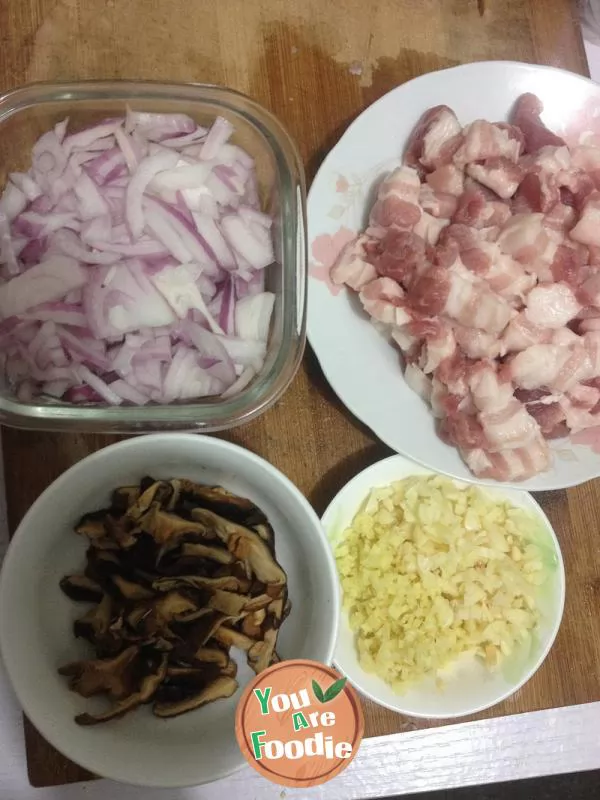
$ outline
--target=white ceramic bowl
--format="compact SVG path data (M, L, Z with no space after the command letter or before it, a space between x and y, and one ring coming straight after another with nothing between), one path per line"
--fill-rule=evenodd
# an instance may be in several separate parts
M346 407L392 449L432 469L462 480L475 481L454 447L447 446L436 434L433 416L425 402L404 383L397 350L382 337L361 310L354 294L327 282L328 271L343 245L363 228L378 179L399 164L405 144L422 112L433 106L444 103L454 109L463 125L481 117L492 121L505 119L518 96L527 91L537 94L544 103L543 120L559 134L570 128L600 132L600 86L587 79L558 69L510 62L481 62L430 73L399 86L371 105L352 123L324 161L310 189L308 200L308 237L311 261L308 294L308 337L329 383ZM546 491L575 485L600 476L600 426L570 438L551 442L552 469L514 487L531 491Z
M201 784L230 774L245 763L236 741L233 727L236 705L245 682L253 675L241 657L238 678L241 687L233 697L171 720L158 719L145 707L121 720L87 728L76 725L74 715L94 707L94 701L69 692L66 680L57 674L57 667L76 658L92 657L88 644L74 639L71 630L73 620L82 613L82 605L67 599L59 588L59 580L65 574L83 569L86 543L71 530L83 513L107 504L113 487L138 481L147 474L161 478L186 477L203 482L219 484L252 500L265 512L275 531L276 554L288 577L292 610L281 631L277 649L283 659L304 658L331 664L339 616L338 586L334 562L318 517L298 489L273 466L245 449L215 438L186 434L160 434L133 438L103 449L79 462L60 477L39 497L22 521L10 545L0 580L0 647L10 680L27 716L49 742L70 759L98 775L133 784L166 788Z
M530 679L543 663L554 641L562 619L565 595L564 566L559 544L548 518L533 498L525 492L493 487L482 487L484 491L537 514L544 526L548 536L547 543L556 552L557 564L538 602L541 618L531 649L507 660L506 668L491 674L483 666L470 661L453 669L442 693L436 688L434 680L429 678L402 695L397 694L381 679L364 671L358 662L353 635L345 612L341 610L339 632L334 658L337 667L361 693L378 703L400 713L414 717L443 719L473 714L501 702L514 693ZM331 544L335 545L344 530L349 524L372 489L417 474L427 475L433 472L397 455L378 462L357 475L336 495L323 516L322 521Z

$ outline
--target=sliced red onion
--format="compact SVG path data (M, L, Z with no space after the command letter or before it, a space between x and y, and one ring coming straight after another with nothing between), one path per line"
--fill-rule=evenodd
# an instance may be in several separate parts
M217 262L222 267L229 270L236 268L236 261L231 250L219 228L218 224L213 218L197 213L192 213L193 220L198 232L208 244Z
M234 276L234 281L237 299L239 300L249 295L257 294L263 292L265 289L265 270L257 270L246 280L238 276Z
M215 219L220 218L220 207L216 200L209 191L207 187L204 186L197 189L182 190L182 196L188 207L192 212L196 211L200 214Z
M150 188L153 192L158 193L169 191L174 192L178 190L192 190L204 184L211 171L211 165L203 163L193 164L186 164L175 166L178 160L177 154L173 153L175 160L174 164L170 167L165 167L165 171L158 174L151 181Z
M28 198L22 190L9 181L6 186L0 198L0 211L6 216L9 221L13 220L21 214L28 205Z
M233 250L241 256L255 269L262 269L274 262L274 256L271 238L267 231L265 236L256 232L263 226L252 226L246 223L240 216L228 215L221 219L221 228L226 239Z
M77 259L83 263L92 264L113 264L121 259L119 253L101 252L94 252L81 245L79 237L71 231L67 229L60 229L49 239L48 252L59 252Z
M177 149L181 152L182 148L205 140L208 130L199 126L191 133L178 135L171 138L163 139L160 142L163 147L172 147Z
M137 140L123 131L122 128L117 128L115 132L115 140L122 153L130 173L133 174L136 170L140 161L145 156L145 148L142 147Z
M254 208L247 206L241 204L238 208L239 215L247 225L251 227L256 224L268 231L272 228L272 218L268 215Z
M145 213L158 214L178 238L183 247L191 255L186 261L196 261L206 269L208 274L217 274L218 270L215 258L209 246L196 229L194 225L189 223L176 209L149 197L144 200ZM156 224L152 220L151 225Z
M157 174L170 169L177 163L178 154L167 150L148 156L141 161L137 169L132 176L126 191L126 220L133 238L139 237L142 233L145 223L142 200L146 188Z
M258 372L262 367L266 353L266 343L259 341L244 340L237 337L231 337L221 336L219 339L229 354L234 363L244 366L251 366Z
M10 174L9 178L20 190L31 203L43 194L42 190L32 177L26 173L15 172Z
M127 163L122 151L119 147L112 147L90 161L86 162L85 170L89 176L96 184L101 185L108 183L112 180L127 173Z
M80 234L81 240L85 243L91 246L93 241L109 240L115 234L110 216L110 213L93 218L85 223L81 226Z
M62 144L64 140L66 133L69 119L65 118L57 123L54 127L54 131L58 141Z
M109 213L109 208L107 203L100 193L95 183L86 172L82 172L75 184L73 188L75 194L79 202L79 215L84 220L88 220L99 216L103 216Z
M270 322L274 306L275 296L272 292L264 292L260 294L250 295L238 301L235 307L235 331L238 338L253 340L267 341L269 332Z
M156 288L162 295L180 319L185 319L189 311L194 309L202 313L213 331L217 333L224 333L219 325L209 312L199 287L196 282L201 270L196 264L182 264L172 267L166 267L149 275L149 279Z
M88 385L100 396L112 405L119 405L124 401L121 397L110 389L110 388L105 382L83 365L79 365L73 369L74 373L81 382Z
M63 398L68 402L78 404L95 404L101 402L103 398L88 385L80 385L69 388Z
M110 391L119 396L122 400L127 401L135 405L146 405L150 400L149 396L143 393L129 384L124 379L119 379L112 382L109 386Z
M74 362L80 362L97 367L102 370L106 370L110 367L110 363L104 351L104 347L100 352L95 345L98 344L95 340L84 337L76 337L63 328L58 328L58 337L61 344L69 353Z
M17 275L21 271L17 259L17 254L15 251L15 243L11 233L10 224L6 215L0 212L0 263L5 265L7 275L12 276Z
M200 158L203 160L211 160L217 157L220 149L229 139L233 133L233 125L227 120L221 117L217 117L214 122L209 131L200 152Z
M178 234L174 229L171 221L166 215L161 206L157 204L153 207L145 206L144 213L146 225L159 242L181 263L187 263L192 260L192 256L189 250L185 247Z
M224 208L228 207L234 210L239 204L240 200L240 196L234 191L212 170L205 182L205 186L213 197L219 206Z
M22 212L13 224L13 230L31 238L39 238L47 235L62 228L67 228L78 231L81 227L81 222L77 220L74 214L64 213L51 213L43 214L32 211Z
M96 276L84 287L83 306L88 318L91 330L97 338L117 336L136 330L145 325L154 326L172 324L176 318L169 306L160 294L148 280L144 280L143 267L133 259L120 265L107 268L96 268Z
M29 320L37 320L41 322L48 321L68 326L83 327L87 327L87 318L78 304L74 304L63 302L48 302L29 310L22 318Z
M155 361L147 361L142 363L135 363L132 375L129 376L129 380L133 375L137 385L145 387L149 390L162 390L162 383L161 364Z
M109 253L119 254L128 258L136 257L158 259L167 257L169 252L162 244L152 239L140 240L135 244L123 244L114 242L104 241L94 239L90 243L95 249ZM97 261L96 263L113 263L107 259L106 262Z
M221 146L219 153L219 158L223 163L232 164L238 163L248 171L254 169L255 163L254 158L241 148L233 144L229 143Z
M99 140L103 140L107 137L112 137L117 129L122 126L122 120L109 120L96 125L91 126L77 133L69 135L64 139L63 144L65 148L68 152L74 149L93 149L93 145ZM114 146L114 141L108 140L109 144L105 145L107 150L109 146Z
M10 316L23 313L34 307L46 302L57 300L73 289L83 287L87 280L86 270L75 260L66 256L62 257L56 256L40 263L14 278L7 283L0 287L0 317L5 319Z
M62 398L70 385L70 380L56 380L54 381L49 381L43 384L40 390L40 394L49 396L58 399Z
M157 142L167 138L172 138L180 134L188 134L194 132L197 126L193 119L183 114L165 114L142 112L137 112L128 108L126 118L125 129L129 134L135 130L149 140Z
M111 366L113 371L125 377L131 371L133 359L137 351L137 347L130 341L129 337L126 337L124 342L118 350L115 356L113 357Z
M214 334L204 329L200 326L188 320L182 323L182 328L187 334L192 343L203 358L215 359L215 363L206 370L229 386L236 378L233 361L223 344Z
M66 168L68 151L61 143L54 129L41 136L34 145L32 151L32 168L36 181L43 187L51 187L52 183L61 177Z
M256 209L260 209L260 196L258 183L255 172L251 172L246 183L245 192L240 201L247 207L251 207Z
M210 396L232 396L243 389L263 367L273 296L264 292L264 267L272 262L271 219L260 211L253 157L229 141L233 128L229 122L218 117L208 132L186 115L160 115L129 111L125 119L108 119L70 136L64 119L35 143L30 171L13 173L0 199L0 367L19 398L28 401L38 396L76 403L142 404L181 401Z
M227 278L224 283L220 293L220 303L218 320L221 328L227 335L235 335L235 316L236 300L234 284L232 278Z

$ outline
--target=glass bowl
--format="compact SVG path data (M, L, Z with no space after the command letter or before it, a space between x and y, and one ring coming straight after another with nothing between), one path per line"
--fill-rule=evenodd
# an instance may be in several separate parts
M203 126L219 115L229 119L235 127L233 142L243 147L254 157L263 209L274 217L273 232L276 261L266 272L266 288L276 295L266 358L262 369L250 385L237 395L229 399L208 398L192 402L143 406L76 405L65 402L35 399L28 402L18 399L5 382L0 387L0 423L17 428L72 431L139 433L155 431L190 431L215 432L235 427L260 415L282 395L297 372L305 346L306 312L306 207L304 171L297 148L279 121L269 112L245 95L220 86L132 81L95 81L85 82L29 85L0 96L0 180L3 186L9 172L29 169L32 147L37 138L59 121L68 116L71 130L76 130L105 118L125 115L127 106L134 110L161 113L186 113Z

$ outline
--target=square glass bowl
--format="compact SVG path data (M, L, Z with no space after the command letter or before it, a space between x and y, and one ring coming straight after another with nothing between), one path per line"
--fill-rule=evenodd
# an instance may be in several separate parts
M229 399L208 398L192 402L143 406L76 405L58 401L19 401L3 378L0 383L0 423L13 427L48 430L133 433L160 431L191 431L214 432L231 428L253 419L270 407L284 392L297 372L305 346L306 312L306 203L303 165L296 146L279 121L269 112L245 95L219 86L129 81L97 81L56 84L32 84L0 96L0 184L4 186L8 172L29 169L32 147L37 138L67 116L70 129L75 131L105 118L124 116L127 109L159 113L186 113L202 125L210 124L217 115L230 120L236 130L231 140L245 149L255 160L263 210L273 217L275 263L267 269L266 286L276 297L266 358L260 374L239 394Z

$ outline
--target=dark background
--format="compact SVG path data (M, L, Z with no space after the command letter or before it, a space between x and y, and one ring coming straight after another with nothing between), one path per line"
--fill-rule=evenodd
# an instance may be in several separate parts
M396 800L600 800L600 771L594 771L562 776L558 776L498 784L486 787L477 787L447 791L438 791L407 796Z

